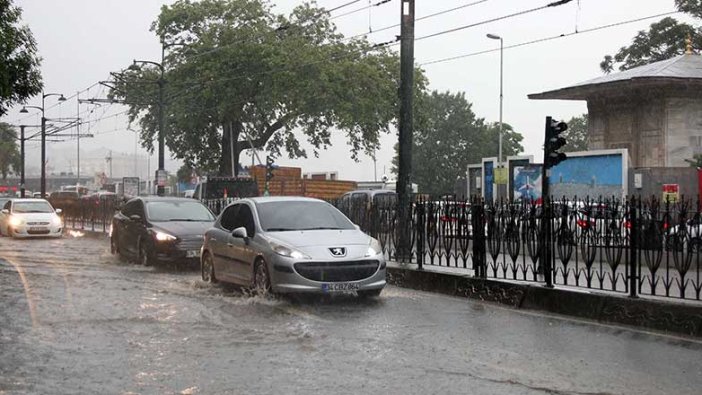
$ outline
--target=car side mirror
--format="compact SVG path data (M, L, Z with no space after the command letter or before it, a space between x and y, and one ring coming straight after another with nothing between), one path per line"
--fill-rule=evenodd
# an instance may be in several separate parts
M1 213L2 212L4 214L8 214L10 213L8 209L2 209Z
M355 229L360 231L361 229L361 227L359 225L355 224L354 225Z
M132 221L139 222L141 221L141 216L137 214L134 214L129 217Z
M60 209L56 209L55 212L57 215L62 213L62 209L58 208Z
M248 237L247 232L245 227L241 227L234 229L231 233L233 237L238 238L248 239Z

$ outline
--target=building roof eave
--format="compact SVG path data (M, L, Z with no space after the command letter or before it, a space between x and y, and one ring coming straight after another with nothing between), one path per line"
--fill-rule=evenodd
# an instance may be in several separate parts
M540 93L530 94L527 97L532 100L587 100L594 97L611 96L623 96L636 90L643 88L648 89L663 88L668 89L676 87L688 89L691 88L699 89L702 85L702 79L690 78L664 77L640 77L600 84L584 84Z

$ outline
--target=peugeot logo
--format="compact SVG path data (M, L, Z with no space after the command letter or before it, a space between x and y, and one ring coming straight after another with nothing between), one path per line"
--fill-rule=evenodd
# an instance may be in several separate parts
M329 248L330 253L335 257L344 257L346 254L346 248L340 247L337 247L333 248Z

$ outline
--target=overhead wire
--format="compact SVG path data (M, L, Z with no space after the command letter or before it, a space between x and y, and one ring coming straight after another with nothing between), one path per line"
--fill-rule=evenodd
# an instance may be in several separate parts
M558 39L572 36L606 29L651 19L670 15L680 13L680 11L673 11L624 21L598 26L596 27L553 36L546 37L506 46L502 49L510 49ZM499 47L492 49L468 53L465 54L418 63L419 66L423 66L446 62L468 57L494 52L499 51Z

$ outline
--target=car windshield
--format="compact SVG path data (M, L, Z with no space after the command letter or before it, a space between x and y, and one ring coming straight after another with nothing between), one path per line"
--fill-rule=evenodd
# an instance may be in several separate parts
M355 229L353 223L339 211L329 204L324 202L308 201L279 201L275 202L256 203L261 227L266 231L286 231L309 230L335 229L344 230Z
M214 221L214 217L210 211L201 203L193 201L156 201L146 203L147 211L147 216L149 220L157 222L174 221L182 221L203 222Z
M53 209L49 203L44 201L40 201L32 202L26 201L24 202L16 202L13 204L12 211L14 213L51 213L55 211Z

